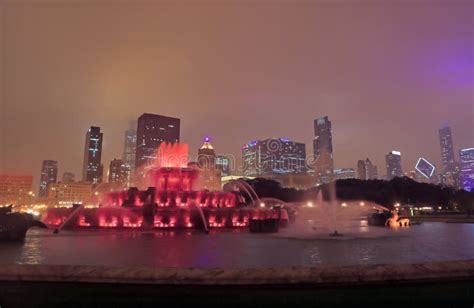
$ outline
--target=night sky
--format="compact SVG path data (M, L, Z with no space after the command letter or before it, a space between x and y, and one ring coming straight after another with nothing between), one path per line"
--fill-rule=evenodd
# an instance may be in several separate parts
M385 174L384 155L391 150L401 150L404 171L412 170L420 155L440 166L438 129L446 123L452 127L456 149L474 146L474 77L473 22L474 2L449 0L433 1L348 1L175 1L9 0L1 2L0 172L33 174L36 190L42 159L59 160L59 176L65 171L76 172L76 179L81 177L85 133L90 125L100 126L104 133L104 170L113 157L121 158L124 132L143 112L154 113L181 118L181 140L197 151L204 135L210 135L216 151L241 156L241 146L254 138L285 137L307 144L307 152L312 152L313 118L327 115L332 120L335 167L356 167L357 160L369 157L378 166L380 176Z

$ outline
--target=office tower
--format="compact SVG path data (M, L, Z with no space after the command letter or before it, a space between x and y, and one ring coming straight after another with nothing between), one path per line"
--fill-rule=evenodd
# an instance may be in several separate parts
M365 160L359 160L357 164L357 171L358 179L364 180L368 180L377 179L377 168L368 158L364 161Z
M377 166L373 165L371 161L370 161L368 157L365 162L366 168L366 175L368 180L370 180L377 179L378 175L377 168Z
M210 169L215 168L216 156L215 150L210 142L210 138L205 136L203 145L201 147L198 151L198 166L203 169Z
M123 163L126 169L126 179L127 177L126 184L131 187L133 183L133 177L135 169L136 162L135 157L136 159L136 149L137 135L136 130L130 129L125 132L125 138L123 155L122 157Z
M33 176L8 175L4 174L0 174L0 205L7 205L11 204L18 205L28 204L31 200L33 194L32 190Z
M82 181L97 184L102 182L103 170L103 165L101 164L102 148L103 138L103 134L100 130L100 127L91 126L86 134L83 167L83 174Z
M128 172L128 168L121 159L114 159L110 162L109 169L109 183L116 183L125 185L127 183L128 177L127 178Z
M387 178L387 180L391 180L395 177L401 177L403 176L401 160L401 153L398 151L390 151L386 156Z
M75 182L75 174L71 172L64 172L62 176L62 178L61 182L66 183L71 183Z
M307 171L306 164L306 153L305 144L288 140L288 139L278 138L280 139L268 139L257 141L253 141L247 144L242 148L243 162L243 172L245 176L269 176L277 174L296 173L303 173Z
M44 160L42 163L41 173L40 178L39 197L42 197L40 198L46 197L47 193L47 187L49 183L53 183L57 182L58 165L57 161L51 160Z
M468 148L459 150L460 158L460 170L462 182L462 188L467 191L474 192L474 148Z
M356 173L354 169L350 168L336 168L338 169L334 169L334 176L336 180L351 179L355 179L356 177Z
M446 126L439 130L439 136L440 140L441 152L442 164L444 173L451 172L456 172L456 165L454 153L453 140L450 127Z
M316 175L320 183L329 183L332 179L334 167L333 156L332 133L331 121L325 116L314 120L314 138L313 142L314 166Z
M217 155L216 158L215 164L217 168L221 171L221 177L228 176L231 174L231 159L228 157L224 155Z
M153 163L157 156L157 151L159 146L162 142L173 143L178 143L180 138L180 119L153 114L144 113L138 118L137 129L136 151L135 164L136 168L145 167Z
M367 180L367 178L366 165L364 160L358 160L357 165L357 173L358 179L363 180Z

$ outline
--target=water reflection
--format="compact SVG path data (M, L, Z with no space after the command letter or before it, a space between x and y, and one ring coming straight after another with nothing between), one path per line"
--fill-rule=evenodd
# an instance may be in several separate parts
M39 230L35 229L30 229L24 243L23 244L19 243L16 246L16 247L20 253L20 257L16 263L19 264L42 264L44 259L42 255L43 250L42 247L42 243L43 241L39 233L38 235Z
M55 236L50 230L30 229L24 243L0 243L0 264L55 264L164 267L276 267L299 266L330 266L358 264L413 263L433 261L473 259L474 255L474 224L425 223L397 231L358 224L342 237L335 238L319 234L300 236L283 232L275 235L261 234L251 234L244 230L221 230L207 235L198 231L165 231L151 232L129 231L62 231Z

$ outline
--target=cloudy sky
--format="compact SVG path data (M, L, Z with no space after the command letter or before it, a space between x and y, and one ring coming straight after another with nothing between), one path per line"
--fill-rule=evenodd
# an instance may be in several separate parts
M333 123L335 167L356 167L356 160L370 157L379 167L379 173L385 174L384 154L393 149L402 151L404 172L412 169L418 157L423 156L440 166L438 129L446 123L452 127L456 149L474 146L474 117L473 2L452 0L426 1L353 0L341 1L242 1L40 0L2 0L0 6L1 44L0 79L0 172L33 174L37 183L42 159L59 160L60 172L73 171L79 177L82 164L85 132L90 125L99 125L104 131L104 165L108 166L111 158L120 157L123 149L123 133L142 112L155 113L181 118L182 139L193 151L199 147L203 136L210 135L218 152L239 155L242 145L253 138L284 137L306 143L308 152L312 151L313 118L328 115Z

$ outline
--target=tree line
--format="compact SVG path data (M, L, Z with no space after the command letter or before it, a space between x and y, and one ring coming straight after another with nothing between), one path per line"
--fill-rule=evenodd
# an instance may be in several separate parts
M426 183L419 183L407 177L397 177L389 181L381 180L366 180L352 179L338 180L332 183L326 184L304 190L299 190L292 188L283 188L279 182L270 179L260 178L246 180L254 189L260 198L270 197L279 199L286 202L306 202L310 200L316 200L319 192L321 191L325 199L329 198L331 189L335 184L337 198L341 200L363 200L375 202L390 209L397 203L404 204L410 204L418 206L432 206L436 208L442 206L444 210L459 210L474 214L474 192L468 192L464 190L458 190L451 187Z

